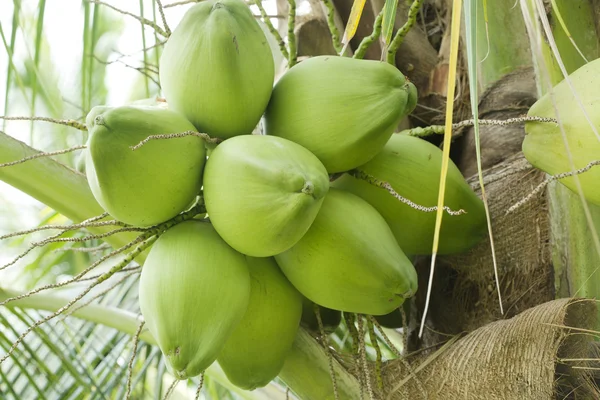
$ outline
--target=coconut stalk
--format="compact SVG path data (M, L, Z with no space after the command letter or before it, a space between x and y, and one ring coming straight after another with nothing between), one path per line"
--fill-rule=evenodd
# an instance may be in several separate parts
M74 221L81 221L102 214L103 211L94 198L83 175L47 157L43 157L26 162L17 166L0 168L0 179L40 201ZM300 328L291 353L286 360L281 377L295 393L301 394L303 400L313 400L333 399L333 389L328 371L329 362L326 353L309 334ZM131 334L135 333L139 321L124 311L106 310L90 305L77 311L74 315L121 330ZM0 163L14 161L38 153L34 149L0 131ZM356 399L359 393L357 381L334 359L333 370L338 379L337 385L341 399ZM69 301L37 294L9 304L21 307L52 311L57 311ZM110 236L106 241L117 249L132 240L132 235ZM0 289L0 302L12 295L4 289ZM206 373L217 380L221 379L218 373L213 377L213 366ZM135 259L140 265L145 257L143 253ZM149 339L146 332L142 339L154 344L153 339ZM234 386L226 380L224 387Z

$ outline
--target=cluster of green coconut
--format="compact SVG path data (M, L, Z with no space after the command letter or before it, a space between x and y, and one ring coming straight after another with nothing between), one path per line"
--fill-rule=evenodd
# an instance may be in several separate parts
M217 360L233 384L248 390L268 384L279 373L301 322L304 305L318 304L339 323L340 311L381 316L391 313L417 291L417 274L408 256L430 253L436 214L425 213L399 201L387 191L347 173L330 182L330 176L356 169L391 185L394 190L415 203L428 206L436 204L442 155L438 148L421 139L393 133L398 124L416 106L417 90L394 66L381 62L332 56L311 58L293 67L274 85L274 60L265 35L245 3L239 0L209 0L191 7L167 42L160 63L160 80L169 109L148 106L98 107L90 112L87 122L90 133L86 155L86 172L92 192L104 209L118 220L141 228L163 223L203 200L207 213L169 228L152 246L140 278L139 303L148 328L158 342L171 372L180 379L196 376ZM485 217L482 204L452 163L447 182L446 205L465 214L445 217L441 235L440 253L462 252L476 243L485 233ZM224 140L209 151L203 137L190 136L150 141L133 152L131 148L151 135L177 133L195 131ZM266 135L251 134L263 116ZM313 327L312 312L304 313L305 323Z

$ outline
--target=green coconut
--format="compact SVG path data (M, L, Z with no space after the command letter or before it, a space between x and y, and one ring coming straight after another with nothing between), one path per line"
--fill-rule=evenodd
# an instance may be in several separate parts
M428 207L437 206L440 174L442 161L442 150L422 139L401 134L394 134L380 153L370 161L357 169L383 181L388 182L397 193L419 205ZM398 243L405 253L412 255L422 255L431 254L435 227L436 213L420 211L401 202L384 189L346 174L334 181L331 186L353 193L364 199L377 209L389 225ZM460 253L466 251L485 237L487 230L485 211L482 200L474 193L454 163L450 161L448 171L444 204L453 210L463 210L467 213L460 215L443 214L438 254Z
M578 97L574 95L568 82L564 80L555 86L552 90L537 101L529 110L528 116L544 117L557 119L560 124L543 122L529 122L525 124L526 135L522 147L523 154L531 164L551 175L555 175L583 168L592 162L600 160L600 90L600 59L596 59L581 67L569 75L569 79ZM592 203L600 205L600 166L594 166L586 172L577 175L585 198ZM577 185L573 176L558 180L577 194ZM568 152L565 146L565 138L568 144ZM578 100L582 101L582 109ZM590 123L586 117L586 113L590 120Z
M166 44L160 60L160 83L170 108L183 114L200 131L219 138L227 138L238 135L251 133L259 121L269 101L274 81L274 66L273 57L267 38L246 4L239 0L208 0L195 5L188 10Z
M317 215L329 186L329 178L326 169L316 157L303 147L283 138L260 135L245 135L229 139L218 145L209 158L204 175L204 197L207 211L216 230L227 243L239 252L255 257L267 257L283 252L295 244L306 232Z
M319 326L315 311L315 303L303 296L302 309L301 326L318 334L320 333ZM327 334L334 332L340 324L342 316L340 311L317 305L323 326L323 330Z
M246 390L252 390L266 385L278 375L291 348L298 329L302 310L302 296L289 282L281 272L273 258L259 258L247 257L251 280L251 290L248 308L242 320L227 341L217 360L230 381L237 386Z
M79 172L83 174L85 174L86 173L85 166L87 155L87 149L84 149L83 151L76 156L75 163L75 169Z
M244 256L234 250L223 241L208 222L193 220L181 223L168 230L153 245L142 270L139 289L139 304L148 329L155 339L165 357L168 368L179 379L185 379L199 375L214 362L228 339L243 318L249 304L251 283L247 264Z
M417 277L415 269L396 242L390 229L381 215L369 204L357 196L337 189L331 188L325 199L317 217L308 231L296 245L275 257L278 264L291 283L306 297L317 304L337 310L364 314L379 315L387 314L402 304L405 298L412 296L417 288Z
M160 223L170 219L186 209L199 193L202 182L202 175L206 157L204 142L201 138L192 136L174 139L151 141L134 151L130 148L151 135L183 132L195 129L184 117L172 111L156 107L140 106L126 106L117 108L99 107L92 109L88 117L89 138L87 144L85 170L92 193L100 205L116 219L135 226L148 226Z
M304 146L318 157L330 173L346 171L366 163L382 149L399 123L416 105L416 88L405 80L404 76L396 67L384 62L333 56L321 56L308 59L291 68L276 84L265 115L266 134L286 138Z

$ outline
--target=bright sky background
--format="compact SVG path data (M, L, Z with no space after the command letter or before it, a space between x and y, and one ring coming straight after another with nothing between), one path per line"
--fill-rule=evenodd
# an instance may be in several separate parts
M80 103L80 80L79 73L83 47L83 6L81 0L46 0L44 24L44 33L50 45L50 56L58 72L58 85L63 97ZM28 196L0 181L0 234L36 226L44 212L44 206ZM136 83L139 83L139 72L116 63L107 66L105 83L108 87L108 105L118 106L129 102ZM123 33L118 40L116 50L125 54L133 54L141 50L142 34L139 21L127 16L120 16L124 26ZM12 27L13 3L9 0L0 0L0 23L7 41L9 41ZM37 16L38 0L22 0L21 19L23 25L35 32L34 20ZM5 128L6 133L29 144L30 123L26 122L7 122ZM0 40L0 115L4 109L4 98L8 57L3 45ZM173 30L191 4L164 9L168 24ZM7 248L6 242L0 242L0 265L4 264L25 248L30 241L29 237L23 246ZM23 56L34 53L30 44L26 43L20 33L17 37L15 61L18 68L22 63ZM138 15L140 12L138 0L104 0L109 4ZM30 115L26 105L14 100L10 103L9 115ZM0 285L9 283L20 268L15 265L10 275L0 272ZM275 0L263 2L268 14L276 14ZM145 27L147 46L154 44L154 36L151 28ZM144 0L145 15L151 19L152 0ZM47 125L39 122L36 126L37 131L52 128ZM134 58L128 59L128 63L135 64L135 58L142 60L142 54L138 53ZM164 5L176 0L163 0ZM64 118L79 117L66 114ZM116 54L108 59L116 58Z

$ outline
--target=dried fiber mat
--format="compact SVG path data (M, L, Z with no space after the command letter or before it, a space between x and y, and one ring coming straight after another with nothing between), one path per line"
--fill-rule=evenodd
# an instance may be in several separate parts
M583 398L598 398L598 392L590 378L590 365L599 366L595 360L572 362L576 358L585 358L589 353L595 336L583 330L593 328L597 311L595 302L591 300L571 299L560 299L548 302L527 310L510 319L493 322L478 329L461 338L450 341L430 351L405 359L410 363L412 372L407 371L406 364L396 360L387 363L383 369L384 389L383 399L423 399L468 400L472 399L503 400L573 398L566 393L587 393Z

